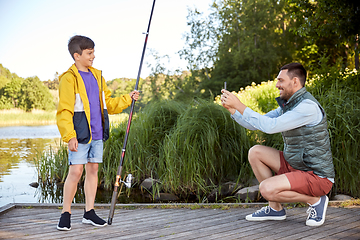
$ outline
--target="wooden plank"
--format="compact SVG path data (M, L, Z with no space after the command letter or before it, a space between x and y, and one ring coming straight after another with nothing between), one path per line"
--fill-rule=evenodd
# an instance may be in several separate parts
M186 235L192 234L190 235L193 236L198 237L200 232L204 232L208 228L213 231L223 224L227 224L237 218L237 213L235 212L220 210L208 210L207 212L209 213L208 217L202 220L197 218L195 220L189 221L188 220L184 221L173 222L161 229L152 229L151 231L147 231L146 236L152 239L167 237L167 239L176 238L187 236L187 239L192 239Z
M350 222L354 221L359 218L353 218L352 216L353 212L349 209L333 208L328 208L328 210L325 222L321 227L311 227L304 225L303 226L293 230L289 231L287 236L282 236L282 239L290 239L288 240L299 238L304 238L309 237L309 239L316 239L314 235L320 235L317 237L321 238L321 236L329 236L331 232L336 231L337 227L342 225L342 222L347 222L346 219L350 217Z
M353 239L359 239L360 223L360 208L349 209L329 207L325 224L320 227L311 227L305 226L306 208L295 208L287 210L288 218L284 221L274 221L254 222L246 221L244 216L258 210L254 208L231 208L226 210L206 208L194 209L183 207L165 208L150 206L144 208L128 209L116 209L112 226L97 228L91 225L81 223L83 212L82 208L73 208L72 213L72 231L57 231L56 226L60 216L61 209L47 207L23 208L17 207L0 215L0 239L121 239L229 239L278 239L282 238L303 239L336 239L340 238ZM109 209L108 207L96 209L97 214L107 220Z
M148 236L160 236L158 233L161 232L161 237L168 228L170 228L172 232L168 234L172 234L176 230L183 230L188 231L189 227L192 227L202 225L211 217L215 217L215 218L221 214L220 212L207 209L208 210L204 211L206 209L193 210L187 209L181 217L173 217L171 216L167 219L162 219L166 221L157 222L153 222L149 223L145 226L137 223L130 229L125 233L123 238L128 237L125 235L131 234L132 238ZM117 238L122 240L122 237ZM141 233L138 232L141 230ZM109 236L110 238L113 236Z

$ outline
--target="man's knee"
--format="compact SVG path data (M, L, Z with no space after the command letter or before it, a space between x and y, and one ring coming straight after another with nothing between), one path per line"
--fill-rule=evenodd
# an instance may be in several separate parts
M270 184L265 180L263 181L259 184L259 190L262 196L269 201L271 201L274 194L275 194L275 190L272 185L273 184Z
M261 145L255 145L253 146L249 149L248 158L250 162L254 160L255 159L259 158L259 156Z

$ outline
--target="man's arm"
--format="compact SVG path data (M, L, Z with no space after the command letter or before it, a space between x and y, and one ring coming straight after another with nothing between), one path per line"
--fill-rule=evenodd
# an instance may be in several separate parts
M243 115L239 112L236 110L234 114L231 115L231 118L237 122L237 123L250 130L258 130L258 129L243 119ZM271 118L278 117L279 115L279 109L276 109L271 111L264 115Z
M252 110L245 105L233 94L223 89L222 92L223 94L221 98L222 105L229 110L229 112L233 115L233 119L243 126L251 130L260 130L266 133L271 134L285 131L293 129L305 125L314 125L320 122L323 116L318 105L314 102L310 100L305 100L301 102L298 106L291 111L287 112L280 116L279 111L281 109L274 110L264 115L262 115ZM235 114L237 110L241 115Z

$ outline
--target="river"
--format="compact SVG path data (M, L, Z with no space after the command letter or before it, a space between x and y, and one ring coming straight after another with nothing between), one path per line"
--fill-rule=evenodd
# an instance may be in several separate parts
M29 185L30 183L38 181L37 176L37 172L33 160L35 156L50 148L50 146L59 146L60 135L56 125L45 125L43 126L22 126L0 127L0 207L10 203L25 203L52 202L42 196L38 188L34 188Z
M34 182L38 182L38 174L33 160L36 154L40 154L50 149L50 147L57 148L60 142L60 135L56 125L46 125L42 126L24 126L0 127L0 207L10 203L62 203L62 185L53 187L49 186L45 189L41 189L41 185L37 188L32 188L29 184ZM152 201L149 198L143 195L138 188L132 188L131 194L121 194L119 198L119 202L124 203L148 203ZM96 203L111 203L112 191L98 189L95 200ZM83 189L80 185L74 199L75 203L83 203L85 198Z

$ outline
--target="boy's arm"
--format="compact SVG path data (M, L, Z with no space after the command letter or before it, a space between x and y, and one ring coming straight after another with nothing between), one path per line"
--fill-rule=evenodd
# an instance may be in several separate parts
M105 100L107 108L109 114L116 114L121 112L125 109L131 105L132 100L129 94L126 94L119 97L112 98L111 96L111 92L108 88L104 80L103 85L104 86L103 88L105 95Z
M60 80L59 87L59 103L56 116L58 128L64 142L69 142L69 140L76 137L76 133L74 129L73 120L74 110L75 98L74 85L73 81L69 77L67 78L65 74Z

